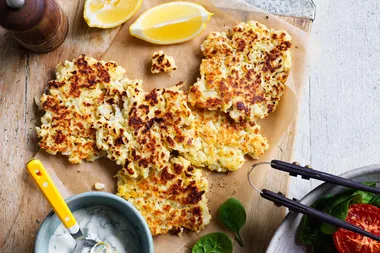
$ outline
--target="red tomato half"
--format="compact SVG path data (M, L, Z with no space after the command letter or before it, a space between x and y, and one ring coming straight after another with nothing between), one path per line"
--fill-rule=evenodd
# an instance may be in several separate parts
M380 253L380 242L371 239L353 232L341 228L335 232L333 237L336 249L341 253ZM359 227L373 234L380 236L380 208L367 204L355 204L349 207L348 214L346 218L346 222L350 223Z

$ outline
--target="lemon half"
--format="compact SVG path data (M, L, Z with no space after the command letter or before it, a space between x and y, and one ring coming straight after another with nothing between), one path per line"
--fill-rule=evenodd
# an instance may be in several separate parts
M209 12L202 6L198 4L189 2L175 1L177 2L170 2L158 5L144 12L130 27L130 34L138 38L154 44L172 44L184 42L194 38L204 30L207 22L213 14Z
M142 4L143 0L86 0L85 2L83 15L85 20L90 27L108 28L112 28L118 26L122 24L131 18L138 10Z

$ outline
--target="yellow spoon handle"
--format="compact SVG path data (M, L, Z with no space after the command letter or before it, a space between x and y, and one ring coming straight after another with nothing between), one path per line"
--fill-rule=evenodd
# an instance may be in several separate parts
M42 164L40 160L34 159L27 163L27 169L30 174L52 207L55 213L59 218L64 225L69 231L72 235L79 231L79 227L72 213L48 174Z

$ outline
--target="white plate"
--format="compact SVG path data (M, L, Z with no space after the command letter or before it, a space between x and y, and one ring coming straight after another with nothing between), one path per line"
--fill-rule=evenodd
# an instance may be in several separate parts
M266 252L269 253L277 253L281 252L286 253L303 253L307 252L307 247L300 245L297 241L297 234L298 226L302 218L302 214L294 213L289 213L284 219L272 238ZM377 182L377 187L379 187L380 179L380 165L371 165L349 171L339 176L348 178L358 182ZM346 188L330 184L324 183L307 194L300 202L306 205L311 205L316 200L328 194L334 194ZM303 180L300 177L299 180Z

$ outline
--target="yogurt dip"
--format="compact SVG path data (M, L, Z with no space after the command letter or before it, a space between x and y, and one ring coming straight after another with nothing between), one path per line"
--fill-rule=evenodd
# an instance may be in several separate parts
M112 248L112 253L116 252L119 253L138 253L141 251L139 238L132 224L122 215L110 208L102 206L94 206L88 208L80 209L73 212L74 215L84 236L89 239L93 239L98 242L104 242ZM51 237L49 241L49 253L73 253L76 242L72 237L64 226L60 224Z

